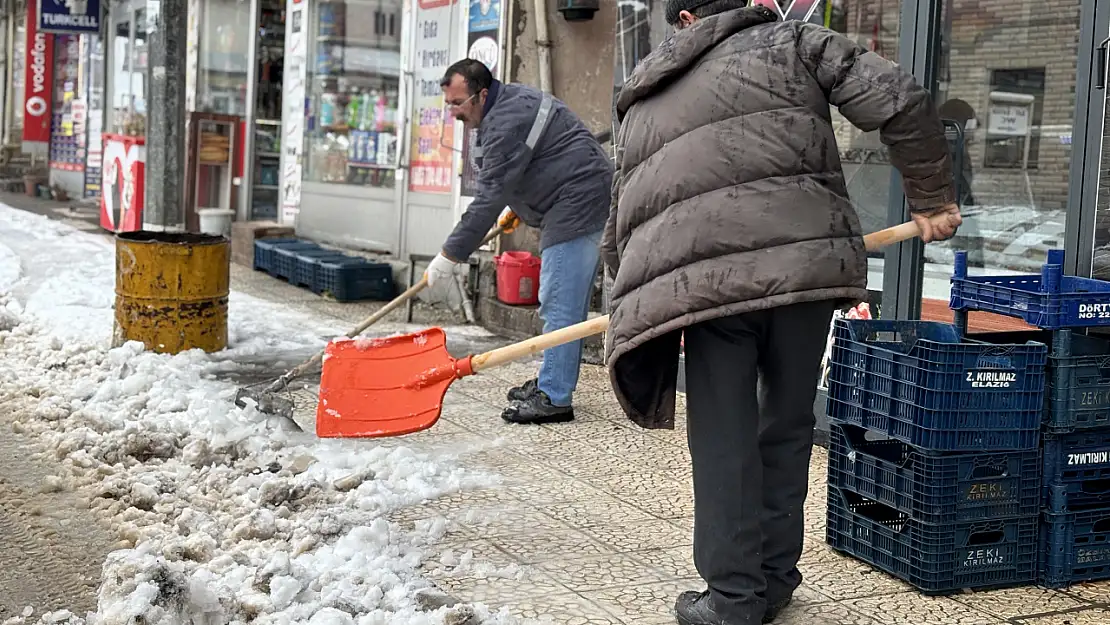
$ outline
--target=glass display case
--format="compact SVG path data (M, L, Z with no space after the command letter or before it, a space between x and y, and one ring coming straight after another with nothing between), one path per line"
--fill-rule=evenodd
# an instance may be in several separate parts
M309 181L390 188L394 186L397 155L401 9L400 0L339 0L318 3L310 31L308 78L308 114L305 137L308 166L305 179Z
M251 188L249 197L251 218L257 220L276 220L278 215L280 172L282 93L286 20L285 3L281 0L261 0L259 11L257 41L254 121L252 148Z

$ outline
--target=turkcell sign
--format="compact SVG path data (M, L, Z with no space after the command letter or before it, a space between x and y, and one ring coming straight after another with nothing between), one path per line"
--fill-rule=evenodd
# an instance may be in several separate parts
M100 0L38 0L40 9L38 25L39 31L60 34L99 33L101 12Z

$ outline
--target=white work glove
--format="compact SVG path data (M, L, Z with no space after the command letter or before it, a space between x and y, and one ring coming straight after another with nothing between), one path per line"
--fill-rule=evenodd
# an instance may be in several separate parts
M434 290L444 284L453 284L454 276L458 269L459 264L440 253L430 262L426 270L425 275L428 281L428 285L429 289Z

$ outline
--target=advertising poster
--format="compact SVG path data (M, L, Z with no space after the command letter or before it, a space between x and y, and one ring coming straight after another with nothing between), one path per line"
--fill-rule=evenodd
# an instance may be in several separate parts
M499 65L501 54L500 20L501 0L471 0L469 5L468 24L468 57L481 61L489 68L496 78L499 74ZM476 138L476 131L467 131L462 153L462 173L460 195L472 198L476 194L477 172L472 156Z
M308 110L306 96L307 62L306 3L301 0L287 0L286 51L283 81L282 128L280 163L280 223L294 225L300 207L302 178L305 120Z
M412 134L410 190L419 192L452 193L452 169L454 134L454 120L446 108L439 82L448 66L452 63L450 50L453 16L458 0L418 0L415 16L416 40L415 52L416 80Z

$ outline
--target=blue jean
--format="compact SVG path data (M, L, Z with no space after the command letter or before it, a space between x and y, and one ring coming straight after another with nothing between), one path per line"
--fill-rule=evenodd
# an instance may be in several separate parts
M544 332L547 333L585 321L588 315L591 296L600 256L599 248L602 232L598 232L546 248L541 254L541 271L539 289L540 315L544 322ZM545 350L538 378L538 388L546 394L554 406L570 406L578 380L582 349L582 340Z

